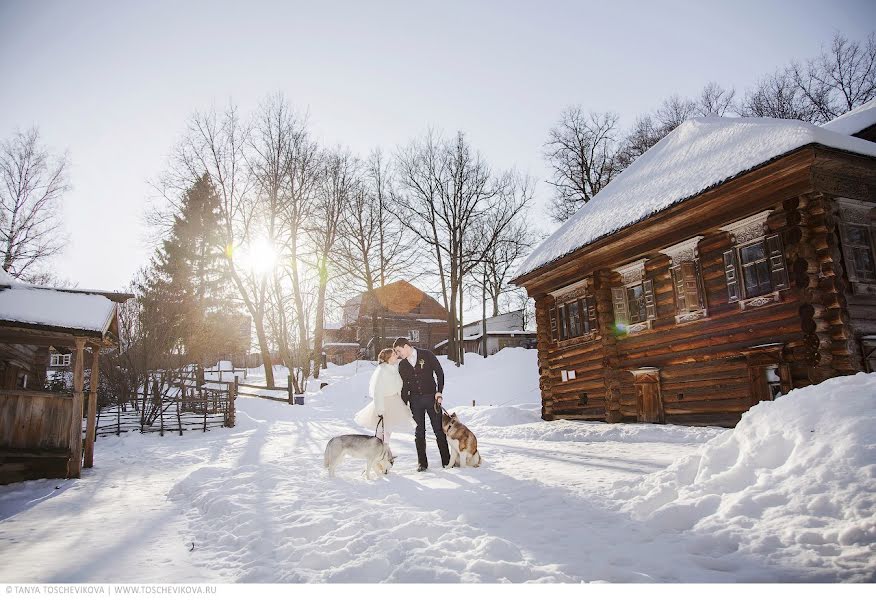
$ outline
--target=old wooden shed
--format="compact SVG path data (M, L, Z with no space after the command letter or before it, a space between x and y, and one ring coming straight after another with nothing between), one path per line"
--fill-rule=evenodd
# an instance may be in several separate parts
M81 468L93 466L98 376L98 358L100 349L118 344L117 304L133 296L129 294L87 290L65 289L25 284L0 271L0 483L42 478L80 477ZM49 348L71 349L72 393L54 393L46 390L46 370L49 365ZM84 387L86 367L90 372L87 402ZM82 425L83 413L87 418L87 430L83 448Z

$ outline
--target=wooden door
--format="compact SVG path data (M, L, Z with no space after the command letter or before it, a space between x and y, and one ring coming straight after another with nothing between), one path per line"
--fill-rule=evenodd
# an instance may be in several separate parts
M646 423L661 423L665 422L659 378L659 372L655 371L651 372L641 372L635 373L635 382L637 401L638 421Z

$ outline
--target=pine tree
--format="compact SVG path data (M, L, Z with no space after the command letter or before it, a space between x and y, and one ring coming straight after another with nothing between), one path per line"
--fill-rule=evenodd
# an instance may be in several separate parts
M240 315L231 297L226 263L223 258L223 251L219 217L219 200L209 179L205 174L190 188L182 199L168 238L163 242L153 261L150 275L143 289L144 318L148 319L147 328L163 330L167 353L182 355L188 362L211 363L224 354L245 351L249 345L249 339L239 331Z

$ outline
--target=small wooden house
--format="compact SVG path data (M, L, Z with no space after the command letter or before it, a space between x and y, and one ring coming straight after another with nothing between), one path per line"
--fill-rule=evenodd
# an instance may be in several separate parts
M402 280L360 294L347 301L343 308L343 322L332 328L326 328L326 341L323 349L329 362L344 364L353 354L353 347L345 344L355 343L366 357L373 360L381 349L390 345L396 337L407 337L415 347L433 348L439 342L448 338L448 311L431 296L406 281Z
M543 418L733 426L752 405L830 377L873 369L876 336L876 101L822 127L791 120L706 117L686 122L644 154L548 238L526 260L515 279L535 299Z
M127 294L34 286L22 283L0 270L0 484L29 479L79 477L82 467L92 467L93 459L98 377L98 357L100 349L118 345L117 304L133 296ZM71 348L73 393L50 393L45 388L50 348ZM90 368L90 383L86 401L84 386L85 368ZM87 431L83 450L82 425L83 414L87 416Z
M486 318L486 352L488 356L496 353L505 348L536 348L536 332L525 328L524 323L524 310L518 310ZM484 354L484 338L483 334L484 324L481 320L476 320L463 326L463 342L466 352ZM444 340L435 346L436 353L446 354L448 346L448 340Z

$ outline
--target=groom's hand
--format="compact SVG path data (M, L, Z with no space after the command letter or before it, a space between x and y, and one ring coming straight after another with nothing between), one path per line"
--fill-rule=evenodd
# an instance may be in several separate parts
M435 394L435 399L436 403L440 405L442 403L442 399L443 397L441 393L439 392Z

